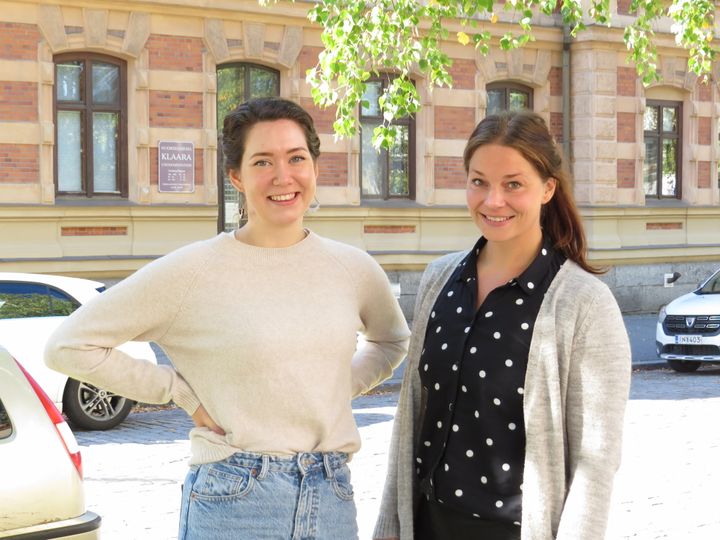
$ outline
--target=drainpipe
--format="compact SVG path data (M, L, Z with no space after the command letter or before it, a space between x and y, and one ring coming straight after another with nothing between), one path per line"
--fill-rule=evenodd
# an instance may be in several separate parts
M563 120L563 141L562 145L564 158L569 168L571 168L571 157L570 152L571 148L570 141L571 112L570 105L570 88L571 52L570 48L571 38L568 25L564 23L563 27L562 80L562 98Z

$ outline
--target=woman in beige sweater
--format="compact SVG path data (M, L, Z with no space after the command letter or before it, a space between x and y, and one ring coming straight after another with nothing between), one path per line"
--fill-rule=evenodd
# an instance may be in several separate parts
M224 120L223 143L230 180L245 196L249 222L238 230L186 246L150 264L73 313L47 344L46 361L52 368L135 400L151 403L174 401L191 415L197 427L191 431L191 465L183 489L179 536L180 540L288 538L331 540L357 538L356 515L347 461L361 444L352 413L351 399L389 377L406 353L409 331L383 271L369 255L359 249L321 237L303 227L303 217L314 198L318 171L319 141L310 116L295 103L281 99L260 99L242 104ZM158 366L128 356L114 347L129 340L157 341L171 358L174 366ZM356 351L358 331L364 334L366 345Z
M545 122L535 113L525 112L486 117L476 128L464 149L468 208L482 236L471 251L449 255L431 264L423 276L416 304L414 327L390 450L389 471L374 538L409 540L603 540L613 479L620 460L622 426L630 379L630 349L621 314L609 289L593 275L599 272L588 263L581 220L572 200L568 176Z

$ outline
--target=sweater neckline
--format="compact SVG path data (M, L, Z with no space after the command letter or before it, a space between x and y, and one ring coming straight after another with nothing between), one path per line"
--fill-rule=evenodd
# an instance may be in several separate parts
M307 235L297 243L284 247L264 247L251 245L236 239L233 231L220 233L220 238L223 248L229 249L246 255L255 256L263 258L269 258L284 257L301 254L310 249L318 243L320 237L316 235L313 231L307 229Z

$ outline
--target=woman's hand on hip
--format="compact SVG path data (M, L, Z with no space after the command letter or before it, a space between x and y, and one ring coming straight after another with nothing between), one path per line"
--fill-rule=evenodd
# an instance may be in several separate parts
M207 412L204 406L200 405L192 416L192 420L197 427L205 427L216 433L220 435L225 435L225 431L217 424L214 421Z

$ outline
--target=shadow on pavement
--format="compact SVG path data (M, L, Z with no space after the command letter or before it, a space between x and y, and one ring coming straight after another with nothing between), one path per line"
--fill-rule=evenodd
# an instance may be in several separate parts
M720 366L713 365L701 367L698 371L689 373L680 373L668 369L638 370L633 372L630 400L674 400L720 398Z

